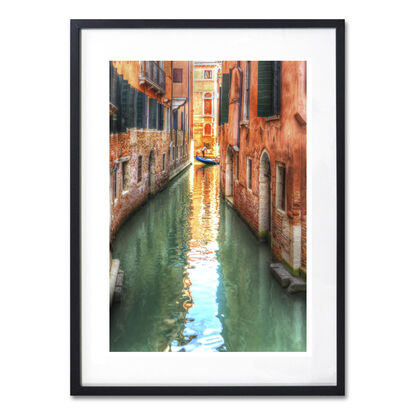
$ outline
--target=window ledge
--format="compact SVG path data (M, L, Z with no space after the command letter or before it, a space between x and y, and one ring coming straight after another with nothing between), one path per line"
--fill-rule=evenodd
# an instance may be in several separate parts
M128 194L129 192L129 190L124 190L123 192L122 190L122 195Z
M249 127L249 120L241 120L240 122L240 126Z
M275 115L267 117L265 119L266 122L280 120L280 115Z

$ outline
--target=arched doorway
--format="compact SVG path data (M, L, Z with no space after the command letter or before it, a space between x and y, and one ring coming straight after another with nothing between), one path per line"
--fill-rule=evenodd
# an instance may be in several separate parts
M231 147L228 147L226 154L226 167L225 188L225 196L228 197L233 197L233 151Z
M155 192L156 178L155 158L154 154L154 150L151 150L149 157L148 174L148 192L149 194L153 194Z
M265 238L269 236L271 231L271 207L270 209L271 201L271 172L269 156L265 150L262 155L260 160L259 179L259 198L258 221L258 231L260 237Z

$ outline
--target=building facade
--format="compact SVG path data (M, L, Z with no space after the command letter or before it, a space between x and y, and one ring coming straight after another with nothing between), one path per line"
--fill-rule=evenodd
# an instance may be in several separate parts
M218 76L220 76L221 66L221 62L194 62L194 69L193 90L194 94L194 138L195 154L201 154L203 146L206 146L208 154L216 156L218 153L218 104L219 93L218 88Z
M173 75L174 61L112 61L110 65L110 203L111 209L110 238L113 239L119 227L129 214L142 204L152 195L164 188L172 178L183 170L190 162L191 135L187 124L172 124L177 110L173 104Z
M170 178L174 177L177 173L181 171L184 165L188 165L192 160L193 144L193 122L192 118L193 104L192 94L193 90L192 80L193 76L193 63L190 61L172 61L172 137L170 149Z
M219 134L221 166L221 189L227 200L260 238L268 241L272 248L273 255L287 267L293 274L306 276L307 260L307 205L306 182L306 62L294 61L223 61L222 66L222 75L220 79L220 95Z

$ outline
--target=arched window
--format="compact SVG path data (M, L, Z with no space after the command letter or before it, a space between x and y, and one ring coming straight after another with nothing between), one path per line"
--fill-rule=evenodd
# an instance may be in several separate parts
M204 136L211 136L212 132L211 124L208 123L204 125Z
M212 93L206 92L208 93L204 93L203 100L204 98L204 115L212 115L212 100L213 96Z

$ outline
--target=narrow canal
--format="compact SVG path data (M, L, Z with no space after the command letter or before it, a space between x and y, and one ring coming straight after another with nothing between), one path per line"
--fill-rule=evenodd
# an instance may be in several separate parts
M220 195L219 186L219 166L204 166L196 164L171 183L169 187L152 199L132 216L120 229L113 244L115 258L121 259L121 267L125 272L125 282L123 303L112 306L110 325L110 351L168 351L177 352L206 351L251 352L258 351L306 351L306 302L304 294L288 295L268 271L271 258L270 248L264 243L259 243L255 237L233 209L228 206Z

